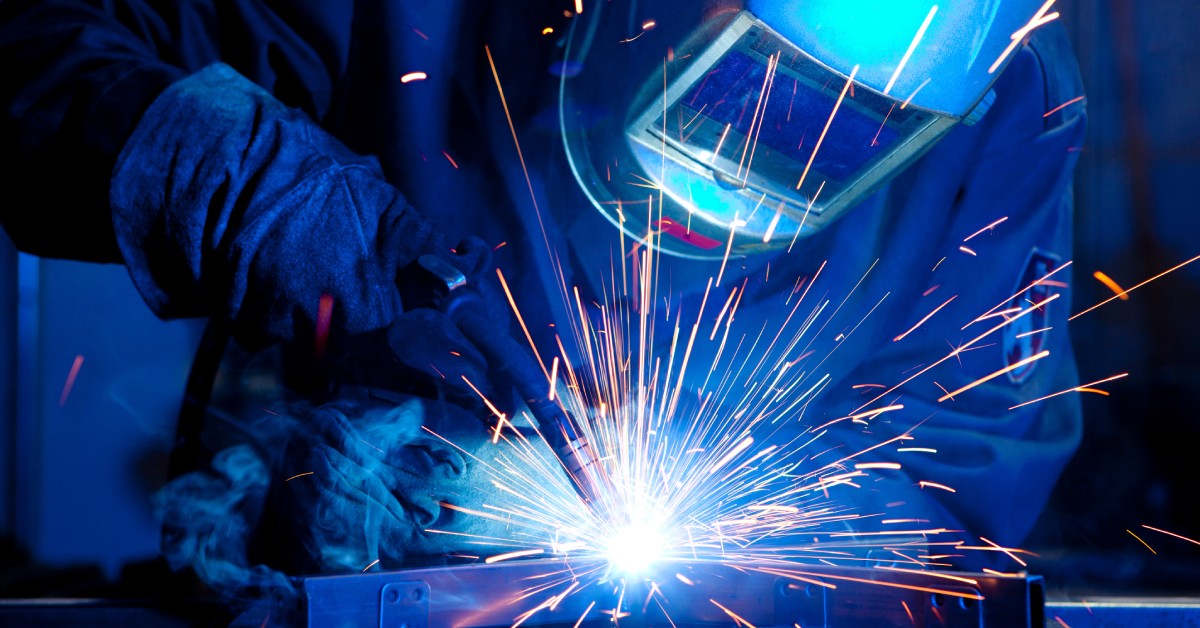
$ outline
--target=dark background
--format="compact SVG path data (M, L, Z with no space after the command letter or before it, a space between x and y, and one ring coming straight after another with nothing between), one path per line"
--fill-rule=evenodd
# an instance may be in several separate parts
M134 291L123 268L20 257L0 235L0 527L0 595L90 595L154 562L158 536L148 497L162 482L175 417L201 326L197 321L164 323L155 319ZM1046 575L1051 593L1080 596L1095 593L1200 593L1200 547L1141 527L1148 525L1200 539L1200 419L1196 410L1200 385L1200 270L1199 262L1076 320L1071 329L1084 382L1128 371L1131 376L1106 386L1112 396L1084 395L1086 431L1082 448L1066 472L1028 547L1042 555L1030 569ZM1061 0L1056 6L1073 38L1086 85L1090 127L1078 170L1074 310L1079 311L1113 294L1091 275L1099 269L1127 288L1200 253L1200 213L1196 197L1200 174L1200 4L1190 0ZM84 358L68 396L63 388L77 356ZM1134 532L1159 553L1153 554L1129 533Z
M1073 321L1071 331L1084 383L1127 371L1130 377L1105 386L1112 396L1084 395L1085 431L1083 446L1066 471L1033 540L1050 560L1041 562L1049 587L1079 592L1091 587L1129 592L1150 589L1200 593L1200 547L1141 527L1147 525L1200 539L1200 474L1196 465L1200 434L1200 326L1200 265L1199 261L1132 293L1129 301L1116 301ZM1195 69L1200 59L1200 44L1192 31L1200 22L1200 4L1186 1L1080 0L1057 3L1075 46L1087 92L1089 132L1076 177L1076 231L1074 311L1080 311L1114 294L1091 275L1099 269L1126 289L1200 253L1200 212L1195 193L1200 179L1200 78ZM1144 539L1158 554L1151 554L1129 531Z

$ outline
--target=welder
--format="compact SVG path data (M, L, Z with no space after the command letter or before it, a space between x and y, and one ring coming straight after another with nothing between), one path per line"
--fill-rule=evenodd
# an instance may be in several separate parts
M320 502L343 487L295 488L314 504L305 557L288 566L313 571L356 570L382 555L384 568L453 548L453 538L423 532L433 522L455 529L438 495L484 491L468 457L420 433L421 424L486 436L477 386L502 404L512 383L442 304L459 282L483 295L475 315L520 338L491 268L501 266L536 345L552 347L558 324L571 320L558 293L565 284L600 302L612 262L648 236L664 252L658 298L692 307L710 277L741 288L736 326L753 337L794 289L836 296L847 313L811 347L829 381L803 421L816 424L853 414L870 392L903 381L908 370L937 360L999 319L1036 304L1021 322L948 361L935 375L894 391L906 410L868 426L842 421L832 447L858 452L893 434L913 434L903 471L864 490L863 509L960 528L1008 545L1025 537L1080 436L1079 407L1071 396L1015 407L1077 384L1065 322L1070 269L1057 272L1071 255L1071 175L1085 126L1078 73L1063 30L1041 2L991 0L935 5L927 1L762 1L539 3L282 2L10 1L0 4L4 151L4 226L20 249L39 255L124 264L148 305L160 317L212 316L244 348L281 347L300 374L290 381L322 403L286 445L286 468L358 478L364 488L335 513ZM274 482L245 449L230 449L211 460L225 483L192 479L193 488ZM365 411L311 373L357 384L382 406ZM947 395L1002 369L1004 373L957 395Z

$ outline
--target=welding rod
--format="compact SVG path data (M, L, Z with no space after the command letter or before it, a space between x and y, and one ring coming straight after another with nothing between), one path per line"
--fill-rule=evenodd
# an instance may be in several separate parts
M488 363L490 379L495 383L513 386L538 424L542 435L568 473L576 492L586 504L594 504L598 495L597 487L601 472L592 448L573 417L550 397L543 370L529 351L512 337L506 329L484 314L485 305L477 291L468 288L464 275L439 257L425 254L419 261L424 268L446 286L447 292L440 300L439 308L451 318L462 333L483 355Z

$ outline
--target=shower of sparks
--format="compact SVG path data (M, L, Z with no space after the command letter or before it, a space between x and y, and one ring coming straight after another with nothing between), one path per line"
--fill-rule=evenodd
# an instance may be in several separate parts
M669 295L680 289L660 271L663 231L651 226L629 250L625 239L594 302L569 285L548 237L491 51L485 50L551 261L567 320L555 321L555 350L537 346L503 273L496 271L504 296L542 371L547 399L577 422L578 436L590 446L595 461L572 472L547 448L545 428L523 414L508 417L467 380L495 417L491 447L463 453L485 472L494 490L485 504L469 508L443 503L448 510L505 524L505 538L464 536L472 543L492 548L486 564L538 556L572 557L571 567L531 585L523 596L531 601L513 621L522 624L556 608L565 598L603 589L618 599L616 605L592 600L576 623L601 613L614 623L636 605L665 604L656 584L669 577L691 587L695 581L671 567L656 574L655 564L700 559L832 589L843 580L979 600L980 596L954 588L928 587L804 571L804 562L861 566L866 548L886 549L914 570L938 565L958 551L1000 552L1024 567L1021 550L995 545L969 546L935 521L891 518L854 509L855 497L869 483L905 469L888 456L919 460L908 454L937 455L938 449L915 446L920 426L855 450L843 450L832 434L841 428L866 432L872 424L905 414L901 389L963 353L993 345L998 333L1063 295L1057 293L1023 307L1011 306L1034 286L1067 287L1051 278L1071 263L1062 264L961 327L984 323L987 329L897 376L903 381L853 385L865 402L841 416L805 415L811 403L836 383L823 368L829 355L814 353L817 339L837 349L878 309L886 294L864 312L845 307L876 264L841 295L812 290L825 264L811 277L785 277L779 307L751 333L734 324L749 284L741 277L722 288L729 247L717 273L689 286L697 301L682 302ZM630 183L659 193L624 205L643 207L649 225L662 206L662 189L649 179ZM943 395L939 403L1050 354L1043 351ZM797 185L799 189L856 74L857 66L847 79ZM951 296L894 340L899 341L938 314L948 319ZM650 582L649 594L626 600L625 579ZM1026 402L1033 403L1061 394L1090 391L1122 374ZM760 94L759 109L769 96L778 57L774 55ZM930 478L914 483L921 489L954 493L957 489ZM753 131L740 149L747 172L753 162ZM711 601L739 625L752 625L716 599ZM862 522L888 524L887 532L856 531ZM969 235L963 242L994 230L1006 216ZM1027 29L1049 20L1047 3ZM590 496L587 504L579 499L576 488ZM931 11L913 47L935 14Z
M77 355L74 359L61 392L58 404L60 408L64 407L73 388L77 377L84 361L84 355Z

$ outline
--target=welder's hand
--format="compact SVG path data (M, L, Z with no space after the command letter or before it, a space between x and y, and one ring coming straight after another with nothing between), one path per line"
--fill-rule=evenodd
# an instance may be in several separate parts
M481 396L498 406L507 409L506 390L512 386L500 378L497 369L504 357L480 342L481 337L509 334L509 309L492 275L491 250L481 239L469 238L460 243L451 254L423 256L403 270L398 281L405 309L388 329L388 342L394 357L403 365L427 376L444 388L454 400L480 406Z
M309 573L358 572L371 565L373 569L391 569L460 550L476 556L499 552L521 524L462 512L488 512L483 503L501 504L504 497L495 493L485 462L491 463L505 444L493 445L485 432L457 406L410 397L396 405L368 407L347 400L316 408L306 420L314 434L292 440L285 457L286 475L307 474L284 483L284 516L312 563L299 567Z
M401 311L395 283L402 270L423 254L446 252L450 247L425 218L408 206L400 192L385 181L376 159L357 155L300 111L289 108L227 66L216 63L172 85L155 99L122 149L109 184L113 224L124 260L138 289L159 317L213 316L230 321L235 338L251 349L277 341L317 347L322 333L355 335L385 329Z

